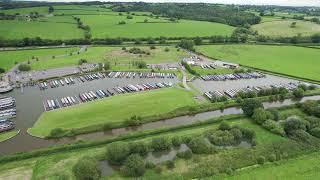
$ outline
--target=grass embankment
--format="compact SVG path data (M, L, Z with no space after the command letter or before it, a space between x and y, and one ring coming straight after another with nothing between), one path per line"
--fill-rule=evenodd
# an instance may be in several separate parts
M13 130L11 131L0 133L0 142L1 142L5 141L15 136L19 133L19 130Z
M320 152L310 154L301 156L301 157L294 159L285 160L278 163L272 163L257 167L258 168L250 168L238 172L233 176L224 176L216 178L215 179L246 180L249 179L258 179L262 180L275 179L288 179L292 180L311 179L318 179L319 175L320 164L318 163L320 159Z
M71 107L65 108L59 110L43 113L39 119L29 131L33 135L41 137L48 136L51 130L57 128L69 129L78 128L82 128L90 126L105 124L110 124L110 126L120 125L134 115L143 117L146 116L151 116L166 113L183 106L192 105L196 104L194 99L192 93L181 89L171 88L166 89L156 90L132 94L128 94L116 96L93 102L86 103Z
M282 74L299 78L320 81L319 72L319 68L320 62L315 57L320 57L320 51L317 49L300 47L292 46L283 46L261 45L208 45L206 46L200 46L196 47L197 51L203 54L213 58L226 60L246 66L251 67L257 68L268 71Z
M257 30L260 35L265 35L275 37L280 37L278 36L285 37L289 37L296 36L300 34L303 36L309 36L320 32L320 25L310 22L306 21L294 20L280 20L268 19L272 21L269 21L265 22L255 25L252 26L253 30ZM295 27L290 27L293 22L297 22Z
M189 37L202 36L200 37L216 35L226 36L230 36L234 28L230 26L224 24L201 21L180 20L177 22L172 22L164 18L159 18L157 19L146 16L135 16L131 19L127 19L126 15L121 16L117 13L113 11L113 14L103 15L83 15L79 16L82 20L84 24L90 26L93 38L103 38L107 37L111 38L122 37L131 38L154 37L158 37L162 36L167 37ZM125 21L127 23L121 25L117 24L121 21ZM144 23L145 18L149 22Z
M178 62L181 58L186 56L186 53L183 51L177 51L175 47L171 46L156 46L156 49L152 50L147 46L138 46L141 50L148 51L151 55L143 54L141 55L129 53L122 50L122 47L116 47L101 46L97 47L90 47L85 51L83 51L78 54L69 55L73 52L73 53L78 52L79 48L61 48L45 49L27 50L5 51L0 52L0 67L4 68L8 70L14 66L16 62L17 63L30 61L30 63L32 70L42 70L46 69L55 68L78 65L80 59L86 59L90 63L96 63L110 61L112 70L137 70L137 67L130 65L133 61L144 61L149 64L156 63L165 63ZM170 51L164 51L167 47ZM133 47L126 47L128 50Z

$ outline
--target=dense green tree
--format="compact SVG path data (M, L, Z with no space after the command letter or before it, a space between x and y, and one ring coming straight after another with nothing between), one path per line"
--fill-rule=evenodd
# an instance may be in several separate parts
M245 115L249 116L250 118L253 115L254 109L259 108L263 108L263 104L261 103L262 102L256 99L245 99L243 102L241 107Z
M252 118L257 124L262 124L266 121L268 117L267 115L267 111L266 111L262 108L256 108L253 113Z

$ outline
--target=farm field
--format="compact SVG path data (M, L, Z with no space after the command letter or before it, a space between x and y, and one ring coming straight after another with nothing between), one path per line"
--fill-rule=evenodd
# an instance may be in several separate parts
M0 67L6 69L4 70L8 70L12 68L15 64L16 63L25 62L29 60L32 62L36 62L36 60L32 60L32 57L38 57L39 60L52 59L52 56L55 56L69 54L72 52L75 52L79 50L79 48L57 48L53 49L45 49L31 50L27 50L7 51L1 51L0 54L0 59L1 59L0 63Z
M76 106L55 111L47 112L43 113L33 127L28 131L33 135L43 137L48 135L52 129L59 128L68 129L77 128L81 128L94 125L110 123L111 124L121 124L131 117L135 115L143 117L165 113L169 112L177 108L189 105L194 105L196 103L191 92L180 89L172 88L157 90L133 94L121 95L93 102L83 104Z
M317 49L308 48L291 46L283 46L261 45L206 45L196 47L196 50L201 53L210 57L232 62L241 64L241 65L253 67L274 72L302 78L310 79L318 81L320 80L319 74L320 72L318 67L320 64L316 57L320 56L320 51Z
M11 138L12 137L13 137L17 135L19 131L17 130L11 130L13 131L5 132L0 134L0 142L2 142Z
M84 24L91 27L91 31L93 38L108 38L125 37L130 38L153 37L158 37L162 36L167 37L182 37L207 36L218 35L225 36L230 35L234 29L234 27L218 23L215 23L199 21L180 20L177 23L168 21L164 19L154 19L144 16L133 16L133 19L127 19L125 15L119 16L116 12L112 15L99 15L81 16L77 16L82 20ZM125 21L127 23L123 25L117 24L121 21ZM148 19L148 23L144 23L144 19Z
M29 21L11 20L0 20L0 38L14 40L26 38L26 37L31 38L39 37L43 39L53 39L57 40L74 39L81 39L85 36L83 30L79 29L76 24L66 23L45 22L33 21L27 22Z
M214 178L217 179L239 180L254 179L259 179L263 180L274 179L289 179L293 180L308 179L317 179L319 176L319 170L320 166L318 162L319 162L320 158L320 152L314 153L302 156L296 159L292 159L285 161L280 162L280 164L273 164L275 163L265 165L255 168L250 168L246 170L241 171L237 173L233 176L224 176L221 178Z
M264 20L265 22L255 25L252 26L253 30L257 30L260 35L265 35L274 37L278 37L280 36L285 37L296 36L300 34L303 36L309 36L320 32L320 25L318 24L306 21L292 20L277 20L277 21L272 18L271 17L271 21L267 19ZM290 27L292 22L297 22L296 27L292 28Z

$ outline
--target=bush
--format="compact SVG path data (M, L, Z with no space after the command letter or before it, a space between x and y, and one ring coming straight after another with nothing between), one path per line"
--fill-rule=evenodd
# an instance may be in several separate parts
M268 160L271 162L273 162L277 160L277 158L275 154L272 154L268 156Z
M167 46L165 49L165 52L169 52L170 50Z
M55 128L51 130L50 133L49 137L54 137L52 138L57 137L61 137L67 132L61 128Z
M5 69L4 68L0 68L0 74L5 72Z
M156 49L156 47L154 46L150 46L151 51L152 50Z
M149 161L147 163L146 161L145 167L148 169L152 169L156 167L156 166L153 162Z
M298 88L294 90L293 93L294 97L297 98L302 98L304 95L304 90L300 88Z
M272 118L271 117L267 117L270 118L274 120L277 121L279 120L279 113L277 109L268 109L270 110L266 110L272 114Z
M311 129L310 132L311 135L316 137L319 138L320 138L320 127L318 127Z
M119 21L118 23L119 25L123 25L127 23L124 21Z
M173 169L175 166L175 164L173 160L168 160L167 162L166 160L166 165L168 169Z
M265 163L265 157L263 156L259 156L257 159L257 163L262 165L263 164Z
M21 64L18 66L18 70L21 71L30 71L31 70L31 66L27 64Z
M132 154L138 154L142 156L143 156L147 155L148 151L148 145L146 143L142 142L132 142L134 143L129 143L129 147L131 155Z
M263 108L263 105L259 100L255 99L245 99L242 105L242 109L245 115L249 116L250 118L253 115L254 109L261 108Z
M268 117L267 116L267 112L262 108L257 108L256 110L255 108L252 116L252 119L258 124L262 124L266 121Z
M284 123L284 129L287 134L290 134L292 130L293 131L300 130L306 131L307 127L306 121L304 121L298 117L289 117Z
M222 122L221 122L218 129L223 131L228 130L232 129L231 128L229 124L224 121Z
M284 130L280 124L274 121L269 119L270 120L266 120L262 125L263 127L272 132L276 134L278 134L282 136L286 135L285 134Z
M171 147L171 143L169 139L164 137L161 137L157 138L153 138L151 144L151 145L154 150L154 151L158 151L169 150Z
M145 164L144 160L140 155L136 154L131 154L126 160L123 167L121 169L122 174L126 176L133 177L138 177L143 175L145 171Z
M192 151L189 149L187 150L182 152L178 152L176 156L179 158L184 159L191 159L193 154L192 155Z
M147 65L145 61L138 61L137 63L136 61L136 66L140 69L148 68L147 67Z
M78 62L79 65L81 65L88 62L87 61L86 59L80 59Z
M111 164L118 165L122 164L129 155L130 154L130 150L127 144L128 143L120 142L116 142L109 144L107 148L106 156L108 160Z
M182 144L182 140L180 136L176 136L171 139L172 143L173 146L178 147Z
M73 166L72 170L77 180L95 180L100 179L101 175L101 172L98 165L98 161L95 158L89 157L86 156L78 160L78 162Z
M198 154L208 154L213 152L213 146L207 141L202 137L195 137L197 138L192 138L190 142L188 143L188 147L190 148L193 153Z

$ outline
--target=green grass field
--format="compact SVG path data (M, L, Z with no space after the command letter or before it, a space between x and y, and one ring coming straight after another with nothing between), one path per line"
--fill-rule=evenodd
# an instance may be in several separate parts
M16 63L25 62L29 60L32 62L36 62L36 60L32 60L32 57L38 57L39 61L44 61L47 59L52 59L52 56L56 56L60 55L69 54L78 50L80 48L57 48L53 49L48 49L28 50L6 51L1 51L0 54L0 59L1 59L0 63L0 67L5 69L8 70L13 67ZM45 63L41 63L41 64L45 66ZM33 66L34 69L37 66Z
M86 59L90 63L95 63L108 61L111 63L111 67L123 64L127 65L129 63L133 61L144 61L147 63L167 63L180 61L181 57L185 56L187 54L183 51L177 51L175 47L169 46L169 50L167 53L165 50L166 47L162 46L157 46L155 50L150 50L149 46L143 47L138 47L144 50L150 52L150 55L141 55L141 56L129 53L122 50L122 47L91 47L86 51L76 55L65 57L45 60L32 63L32 68L36 70L60 67L74 65L78 64L79 59ZM127 47L128 51L131 47Z
M177 108L189 105L192 105L196 103L191 92L180 89L172 88L156 90L132 94L120 95L93 102L86 103L79 105L54 111L43 113L36 123L29 131L33 135L43 137L48 135L52 129L57 128L69 129L86 127L92 125L107 123L113 124L122 123L134 115L141 116L150 116L169 112Z
M22 39L27 37L32 38L39 37L43 39L53 39L57 40L74 39L80 39L84 37L84 33L83 30L79 29L76 24L66 23L45 22L33 21L28 22L24 20L1 20L0 23L1 24L0 29L0 38L5 39Z
M232 69L225 68L209 69L203 69L199 66L194 66L191 68L197 72L197 73L201 75L214 74L229 74L234 72L234 70Z
M296 35L300 34L303 36L307 36L315 34L320 32L320 25L310 22L306 21L292 20L274 20L274 18L268 20L264 19L265 22L252 26L253 30L257 30L260 35L265 35L275 37L281 36L283 37L294 36L298 36ZM290 26L292 22L296 22L297 23L295 28L291 28Z
M320 79L319 73L320 73L319 69L320 61L316 57L320 57L320 50L316 49L299 47L291 46L281 46L259 45L209 45L205 46L200 46L196 47L196 50L210 57L241 64L242 65L258 68L278 73L281 73L302 78L306 78L319 81Z
M7 140L17 135L19 132L18 130L13 130L11 131L0 133L0 142L6 141Z
M8 70L14 66L16 62L24 62L29 60L31 63L32 70L40 70L54 68L77 65L80 59L86 59L90 63L94 63L110 61L112 69L116 70L120 68L121 70L122 68L121 64L126 66L123 68L131 68L127 65L133 61L144 61L147 63L163 63L178 62L183 57L188 55L183 51L177 51L175 47L171 46L157 46L156 49L152 50L147 45L138 47L146 51L150 52L150 56L145 54L140 57L139 55L131 54L122 50L122 47L112 47L103 46L99 47L89 47L86 52L85 50L79 54L75 54L71 56L67 54L70 54L71 52L75 52L79 50L79 48L59 48L51 49L29 50L5 51L0 52L0 67L4 68ZM59 55L67 55L69 56L58 57ZM38 62L36 59L32 59L33 56L38 58ZM168 52L165 51L165 48L169 48ZM127 47L125 48L129 49L132 47ZM52 56L56 56L53 60Z
M173 23L161 18L157 19L151 18L144 16L134 16L133 19L127 19L125 15L121 16L114 12L113 15L101 15L81 16L77 16L82 19L83 23L90 26L93 38L105 38L126 37L130 38L153 37L158 37L162 36L167 37L188 37L203 36L220 35L225 36L231 34L234 28L230 26L222 24L216 23L196 21L181 20L177 23ZM127 23L124 25L120 25L117 23L121 21L125 21ZM149 23L143 23L145 19L148 19Z
M261 166L257 168L250 168L236 173L236 175L228 177L229 176L224 176L220 179L244 180L251 179L267 180L271 179L278 180L288 179L288 180L317 179L320 174L319 172L320 166L319 162L320 158L320 152L316 152L318 153L314 153L300 157L296 159L292 159L285 161L283 161L279 164L269 164ZM221 178L216 178L219 179Z

